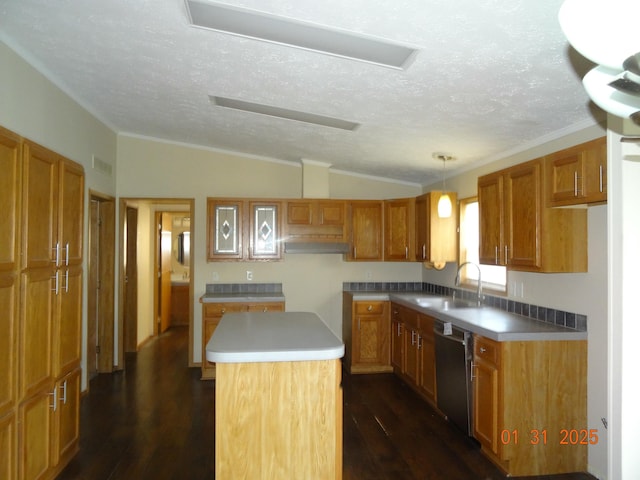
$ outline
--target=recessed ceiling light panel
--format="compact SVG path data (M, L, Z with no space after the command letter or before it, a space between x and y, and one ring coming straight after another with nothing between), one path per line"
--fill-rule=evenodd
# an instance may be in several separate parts
M399 69L406 69L417 53L416 49L384 40L346 31L243 8L217 3L213 3L194 0L185 0L192 25L227 33L295 47Z
M325 116L267 105L218 96L210 96L210 101L215 105L222 107L274 117L317 125L345 130L352 131L358 128L360 124L353 122L332 117Z

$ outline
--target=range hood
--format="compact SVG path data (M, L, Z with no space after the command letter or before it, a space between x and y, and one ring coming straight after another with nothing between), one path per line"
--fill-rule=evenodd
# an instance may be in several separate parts
M337 242L284 242L284 252L292 254L344 254L349 252L350 248L349 243Z

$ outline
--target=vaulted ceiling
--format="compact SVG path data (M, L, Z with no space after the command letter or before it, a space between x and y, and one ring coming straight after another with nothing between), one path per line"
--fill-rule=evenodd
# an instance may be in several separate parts
M444 152L457 158L446 171L463 170L476 163L489 161L595 123L596 108L591 106L580 79L592 65L569 47L556 19L562 0L323 0L228 0L224 3L306 24L310 23L415 48L418 52L404 68L394 68L192 26L187 2L180 0L0 0L0 38L72 97L116 131L293 162L308 159L331 164L334 169L422 184L433 183L442 173L442 163L432 158L433 152ZM215 103L214 96L356 123L356 129L347 130L232 109Z

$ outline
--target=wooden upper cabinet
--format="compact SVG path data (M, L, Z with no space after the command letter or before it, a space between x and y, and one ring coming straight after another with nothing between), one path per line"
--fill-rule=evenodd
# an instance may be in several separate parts
M585 209L558 209L546 208L543 203L543 159L536 159L478 178L478 192L480 223L480 262L484 264L504 265L513 270L545 272L587 272L587 218Z
M607 198L606 185L607 154L606 149L606 137L598 139L560 151L545 157L546 205L551 207L605 202Z
M383 258L383 201L364 201L353 201L349 202L350 232L351 248L346 260L355 261L381 261Z
M346 240L346 202L342 200L304 199L302 200L287 200L286 205L285 236L287 241L322 241L341 242Z
M505 237L504 252L507 266L537 269L541 267L540 252L541 224L541 195L542 191L541 176L541 164L538 160L519 165L508 170L504 175L504 189L506 210L505 221Z
M207 201L207 261L228 260L238 260L243 258L244 238L243 200L229 200L209 198Z
M58 266L62 257L61 245L58 240L56 231L58 216L58 163L59 157L54 153L26 140L23 145L24 151L22 197L23 215L26 220L23 226L23 268Z
M60 221L58 231L58 239L60 246L60 266L77 265L82 263L83 232L84 186L84 172L81 166L70 161L62 159L59 164L59 210L58 217Z
M415 252L415 257L417 261L438 263L453 262L457 261L457 227L456 223L457 213L457 196L455 192L447 192L452 202L452 215L447 218L439 218L437 210L437 204L442 192L438 191L432 191L415 198L415 229L416 233Z
M415 198L407 198L403 199L389 200L384 201L384 261L413 261L415 254Z
M0 178L0 223L0 271L13 271L19 269L17 254L19 248L20 216L20 190L21 154L22 150L20 137L0 127L0 170L2 174Z
M280 214L281 206L279 202L262 201L250 201L248 210L251 216L249 220L249 241L248 258L253 260L258 259L280 259L282 255L281 230L281 216Z
M480 224L479 227L479 259L481 264L500 265L504 265L503 247L504 243L503 237L504 227L504 199L503 176L501 171L478 178L478 195Z
M254 199L233 199L207 198L207 261L278 260L282 258L282 249L281 242L282 236L281 201Z

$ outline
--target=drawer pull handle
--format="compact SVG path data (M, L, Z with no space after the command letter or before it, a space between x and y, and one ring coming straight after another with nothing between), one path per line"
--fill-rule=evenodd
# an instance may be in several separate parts
M486 351L487 351L485 347L480 347L480 353L486 353Z
M372 305L370 305L367 307L367 311L371 312L373 309Z

